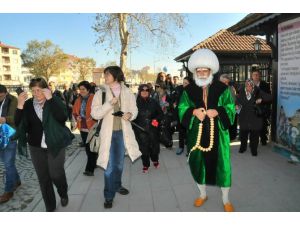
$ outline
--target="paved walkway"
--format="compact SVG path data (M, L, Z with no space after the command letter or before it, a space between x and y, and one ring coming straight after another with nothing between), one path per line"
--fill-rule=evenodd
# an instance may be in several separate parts
M173 150L162 148L160 156L161 167L158 169L150 168L148 175L141 172L142 164L140 159L132 164L127 156L126 158L122 184L130 190L130 194L126 196L116 195L112 209L104 209L103 204L103 183L104 181L102 169L95 169L95 177L87 177L82 174L86 161L86 157L84 148L72 147L76 149L66 162L66 169L69 187L69 205L62 208L58 200L57 211L88 212L86 211L99 212L106 211L129 212L180 212L222 212L223 208L221 198L221 192L219 188L215 187L207 187L208 201L200 208L193 207L193 201L199 194L198 190L190 174L185 155L176 156L174 148ZM242 212L274 212L279 211L281 212L300 211L300 181L299 177L300 171L300 165L288 163L288 160L277 153L273 152L270 144L266 147L259 146L258 157L252 157L249 150L242 154L238 153L239 143L232 143L231 155L232 167L232 187L230 193L230 198L236 210ZM44 204L41 198L41 193L37 190L36 194L33 200L24 208L19 209L18 211L45 211ZM28 185L23 181L23 187L18 190L16 194ZM173 145L177 147L177 142Z

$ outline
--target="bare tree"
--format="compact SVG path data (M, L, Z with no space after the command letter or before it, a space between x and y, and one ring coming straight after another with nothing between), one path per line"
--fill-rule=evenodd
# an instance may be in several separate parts
M149 39L160 44L163 47L168 47L176 43L175 32L179 29L183 29L185 24L185 15L175 13L167 14L155 14L133 13L115 13L110 14L97 14L95 25L92 27L98 36L96 43L101 44L108 43L107 51L111 50L116 44L120 44L120 66L125 73L126 71L126 67L128 47L130 43L136 46L143 40Z
M23 61L24 66L29 68L31 73L36 76L42 76L49 80L50 76L56 75L60 72L58 71L63 68L66 61L67 57L60 48L49 40L39 42L36 40L32 40L27 45L27 49L22 53L21 57Z
M92 76L93 69L95 68L96 64L95 60L91 58L85 57L87 58L81 58L76 61L75 66L77 71L78 71L80 81L81 80L87 80L89 79L87 78Z

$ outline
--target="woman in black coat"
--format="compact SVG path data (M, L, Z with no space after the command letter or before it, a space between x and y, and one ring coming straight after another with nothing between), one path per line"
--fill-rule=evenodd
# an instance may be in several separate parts
M145 84L139 85L139 90L137 98L138 115L134 122L144 129L144 131L137 127L133 126L135 134L142 156L141 156L143 164L143 173L147 173L150 166L150 158L155 168L159 168L159 154L160 150L159 135L159 130L158 126L161 120L163 113L158 103L150 97L150 88Z
M252 80L246 80L245 85L241 89L237 98L237 103L240 108L239 118L240 130L240 136L241 144L239 152L242 153L246 151L247 147L247 143L249 134L250 134L250 146L251 152L253 156L257 156L257 146L258 148L260 130L262 129L263 119L263 105L262 103L270 101L273 97L271 95L266 93L259 89L255 86Z

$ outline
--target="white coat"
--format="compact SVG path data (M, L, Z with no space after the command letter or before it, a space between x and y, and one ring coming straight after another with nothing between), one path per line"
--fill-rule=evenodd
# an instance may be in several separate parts
M102 106L102 90L97 91L94 96L91 108L91 115L94 119L98 120L103 118L102 125L100 133L100 146L99 153L97 161L97 165L101 166L102 168L106 169L108 164L110 151L111 141L113 129L113 121L114 117L112 114L114 111L113 107L109 102L113 97L112 93L108 85L105 85L106 93L105 101ZM121 119L122 128L125 147L125 155L129 155L132 162L139 158L141 155L141 153L133 131L132 126L130 122L123 119ZM136 104L136 100L134 95L130 89L128 88L121 81L121 91L120 95L121 99L121 109L124 113L129 112L132 114L131 120L133 120L137 117L138 111Z

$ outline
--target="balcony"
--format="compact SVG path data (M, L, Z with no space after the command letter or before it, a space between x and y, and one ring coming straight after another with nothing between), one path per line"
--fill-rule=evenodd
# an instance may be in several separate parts
M6 72L10 72L11 70L10 66L3 66L3 71Z
M10 64L10 58L8 57L2 57L2 64Z
M8 81L11 80L11 75L4 74L3 78L4 76L4 80Z
M2 48L2 52L1 50L2 54L9 54L9 48Z

